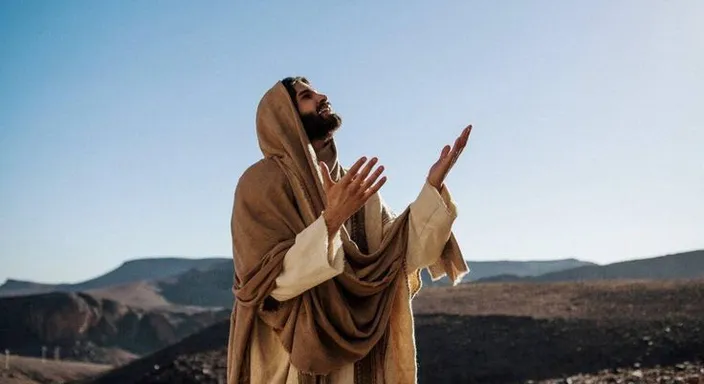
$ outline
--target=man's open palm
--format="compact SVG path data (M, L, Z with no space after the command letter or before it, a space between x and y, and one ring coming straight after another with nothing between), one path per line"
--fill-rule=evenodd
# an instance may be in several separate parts
M456 162L466 145L472 128L472 126L470 125L465 128L457 139L451 148L448 144L442 149L440 157L435 164L432 165L429 172L427 180L429 184L440 190L449 172Z

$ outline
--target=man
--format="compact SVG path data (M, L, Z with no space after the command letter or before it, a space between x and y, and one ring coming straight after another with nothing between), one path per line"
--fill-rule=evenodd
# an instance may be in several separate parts
M416 383L415 345L411 301L420 288L420 270L427 267L434 279L447 275L455 285L468 270L451 229L457 210L443 181L466 145L471 129L467 126L452 146L444 146L437 162L431 166L418 198L397 217L390 213L378 192L387 180L376 158L361 158L346 170L340 165L333 136L342 123L326 96L313 88L304 77L291 77L278 82L264 95L257 109L257 136L264 158L251 166L241 175L236 188L231 224L235 270L233 291L236 297L232 314L228 351L228 383L331 383Z

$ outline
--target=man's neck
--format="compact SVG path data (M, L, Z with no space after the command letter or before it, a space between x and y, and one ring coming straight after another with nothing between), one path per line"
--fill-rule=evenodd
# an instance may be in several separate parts
M324 161L331 171L332 173L337 161L337 151L331 134L328 138L311 141L311 145L313 146L314 150L319 161Z
M322 149L328 144L331 139L331 137L327 137L325 138L311 141L311 144L316 152L320 151Z

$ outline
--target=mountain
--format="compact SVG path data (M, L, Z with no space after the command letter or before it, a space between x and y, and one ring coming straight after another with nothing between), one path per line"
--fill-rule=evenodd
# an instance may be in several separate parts
M232 291L234 272L234 267L231 259L227 262L217 264L210 268L197 270L193 269L172 278L163 280L159 282L159 289L164 298L170 302L181 305L232 308L234 296Z
M172 277L193 269L198 270L207 269L216 264L227 262L232 262L232 259L222 258L209 258L197 259L175 258L150 258L132 260L124 263L116 269L96 278L71 286L75 290L84 290L144 280L154 280Z
M171 257L167 258L147 258L128 261L108 273L86 281L74 284L44 284L8 279L0 288L0 297L34 294L58 291L63 292L75 292L102 288L110 286L148 280L154 280L172 277L193 269L197 270L206 269L218 264L226 262L233 262L228 258L213 258L193 259Z
M51 292L52 290L56 289L57 285L51 284L35 283L35 282L7 279L0 287L0 297L7 296L28 295L47 292Z
M189 308L231 308L234 297L232 291L234 264L230 261L215 264L209 268L193 269L172 277L159 280L142 281L85 291L95 296L121 302L125 304L144 309L159 309L173 311L182 311Z
M62 357L111 364L120 364L139 355L149 353L173 343L220 320L229 318L230 310L205 310L185 312L146 310L131 307L112 300L99 298L80 292L53 292L44 294L0 298L0 347L9 349L13 354L41 356L42 346L47 346L51 352L58 346Z
M686 279L704 277L704 250L698 250L687 252L670 254L656 257L619 262L605 265L597 265L585 266L548 273L526 279L527 281L544 282L598 280L629 279Z
M499 261L474 261L469 263L471 271L467 276L466 281L472 281L481 279L492 276L508 275L523 276L536 276L548 273L587 266L596 266L596 264L579 260L572 258L564 259L537 261L511 261L507 260Z
M511 261L507 260L491 261L467 261L470 271L463 280L463 283L467 282L499 279L507 281L512 281L522 277L537 276L542 274L585 266L595 266L596 264L579 260L572 258L562 259L539 261ZM424 286L449 286L449 281L446 277L434 282L432 281L428 272L424 270L421 275Z

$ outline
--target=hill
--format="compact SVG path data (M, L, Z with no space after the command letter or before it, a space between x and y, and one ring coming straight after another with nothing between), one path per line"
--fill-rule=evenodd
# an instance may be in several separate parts
M547 273L571 269L586 266L596 266L596 264L579 260L572 258L567 259L522 261L499 260L497 261L468 261L470 271L463 280L463 283L473 281L492 280L508 277L508 280L515 280L519 278L537 276ZM424 269L422 276L424 286L449 286L449 279L443 278L434 282L431 279L429 274Z
M678 253L655 257L627 261L603 265L584 266L561 271L552 272L529 278L526 280L538 282L601 280L632 279L683 279L704 277L704 249L688 252Z
M471 272L464 281L473 281L492 276L508 275L523 276L537 276L553 272L588 266L597 266L597 264L583 261L572 258L567 259L548 260L532 261L512 261L508 260L498 261L475 261L471 262Z
M675 367L684 361L703 361L704 352L704 279L685 281L601 281L577 283L471 283L452 288L425 288L414 301L419 368L419 383L458 382L480 382L503 383L554 379L600 372L618 372L635 366L651 372L659 367ZM217 383L224 378L226 363L226 346L229 326L228 321L223 321L160 351L83 382L101 384L124 383Z
M46 284L9 279L0 287L0 297L34 294L58 291L63 292L75 292L103 288L110 286L142 281L157 280L172 277L193 269L197 270L206 269L223 262L232 261L228 258L213 258L193 259L169 257L167 258L152 258L138 259L125 262L116 268L103 275L83 282L72 284Z
M7 384L39 384L60 383L77 380L92 376L113 368L109 365L95 364L81 362L65 361L55 361L51 359L44 361L38 358L34 358L21 356L11 356L9 369L4 369L4 360L0 374L0 383Z
M121 364L139 355L148 353L173 343L188 335L200 330L219 320L229 317L230 311L202 311L181 312L137 309L109 299L99 298L83 293L52 292L45 294L0 298L0 347L9 349L15 355L40 356L43 345L49 348L59 347L61 356L77 360L115 364Z

